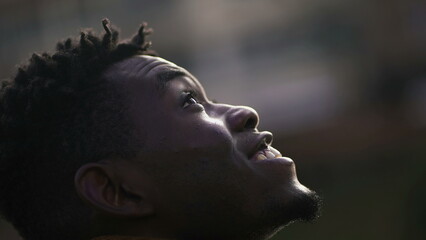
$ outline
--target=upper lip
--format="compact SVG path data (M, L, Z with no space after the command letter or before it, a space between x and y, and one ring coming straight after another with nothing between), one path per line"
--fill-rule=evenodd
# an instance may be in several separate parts
M265 131L254 136L252 140L250 142L249 140L250 144L248 155L248 159L251 159L257 152L266 148L272 143L273 137L272 133Z

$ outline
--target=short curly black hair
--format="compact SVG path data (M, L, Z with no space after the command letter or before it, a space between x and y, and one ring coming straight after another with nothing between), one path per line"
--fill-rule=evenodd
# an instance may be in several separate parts
M130 157L136 154L139 142L135 140L139 136L134 136L131 121L126 118L126 109L122 102L125 96L120 92L120 87L105 78L102 74L110 65L135 55L157 55L149 49L151 43L146 41L146 37L152 30L143 22L134 38L118 43L119 32L105 18L102 22L105 33L97 36L91 29L82 31L79 38L69 38L58 43L54 53L33 54L28 63L21 66L14 77L2 81L0 88L0 212L19 232L23 238L35 240L58 239L81 239L89 223L90 210L78 198L74 189L74 174L81 165L110 157Z

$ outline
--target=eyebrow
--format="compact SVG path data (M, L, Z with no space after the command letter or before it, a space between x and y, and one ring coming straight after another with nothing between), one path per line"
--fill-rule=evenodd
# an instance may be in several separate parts
M172 80L178 77L184 76L188 76L187 72L184 71L180 69L169 68L169 69L160 72L156 74L156 78L159 80L156 83L157 88L160 92L161 96L163 94L168 86L168 83Z

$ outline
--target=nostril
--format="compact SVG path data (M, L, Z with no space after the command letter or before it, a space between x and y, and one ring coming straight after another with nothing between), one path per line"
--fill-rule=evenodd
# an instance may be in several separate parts
M248 107L242 106L230 106L229 111L226 112L226 118L227 122L229 125L230 129L237 132L241 131L250 130L257 128L259 122L259 118L257 112L253 109Z

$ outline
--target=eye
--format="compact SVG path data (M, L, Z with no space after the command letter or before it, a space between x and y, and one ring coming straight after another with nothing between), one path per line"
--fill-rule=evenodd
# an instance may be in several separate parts
M185 108L191 105L195 104L199 104L199 103L192 92L187 92L185 95L184 101L183 102L183 106L181 107Z

